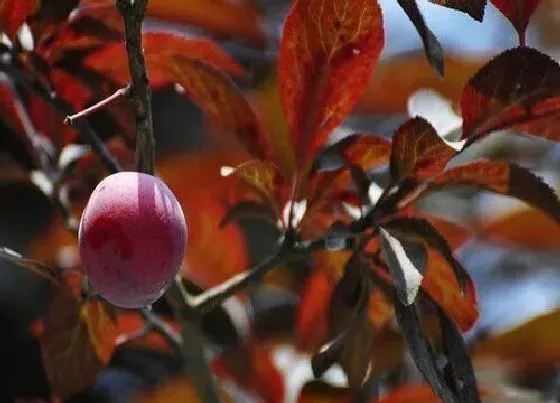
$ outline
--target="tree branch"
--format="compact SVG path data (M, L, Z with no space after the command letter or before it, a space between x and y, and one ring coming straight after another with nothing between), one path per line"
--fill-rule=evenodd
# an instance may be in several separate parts
M125 31L125 38L131 81L132 102L136 120L136 145L137 171L154 175L154 164L155 142L153 134L153 127L151 105L151 95L142 44L142 27L147 8L148 0L116 0L117 7L124 21Z

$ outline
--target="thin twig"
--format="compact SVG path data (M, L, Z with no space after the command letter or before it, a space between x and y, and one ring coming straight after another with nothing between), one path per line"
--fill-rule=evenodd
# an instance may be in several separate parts
M74 124L79 120L84 118L98 111L107 107L110 103L114 102L119 99L128 97L130 93L130 86L126 86L117 90L111 95L105 98L93 105L87 108L82 110L77 113L66 117L63 122L66 125L72 126Z
M40 98L48 104L54 107L57 112L64 116L76 113L64 100L57 98L55 94L50 91L37 81L30 78L22 71L9 64L0 63L0 71L4 72L19 85ZM115 158L110 154L104 144L90 125L86 121L82 120L75 125L79 128L79 133L84 141L91 146L92 150L98 155L101 161L112 174L122 170Z
M154 162L155 142L153 134L153 129L151 105L151 95L142 44L142 27L147 8L148 0L116 0L117 7L124 21L126 47L129 64L129 69L131 80L132 100L136 121L136 145L137 171L154 174Z
M292 247L292 243L288 241L288 238L284 237L274 251L265 259L254 267L233 277L221 284L214 287L199 295L192 298L192 308L202 315L206 314L218 306L227 299L240 291L257 282L261 279L271 270L287 259L287 254Z

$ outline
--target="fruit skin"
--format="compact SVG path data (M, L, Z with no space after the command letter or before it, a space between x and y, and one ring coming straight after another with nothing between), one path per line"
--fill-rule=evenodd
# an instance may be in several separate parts
M122 308L139 308L152 303L159 298L172 282L180 267L185 252L187 237L187 227L184 215L180 205L171 190L159 179L151 175L134 172L120 172L109 176L100 182L92 193L82 215L79 230L79 248L83 269L93 289L109 302Z

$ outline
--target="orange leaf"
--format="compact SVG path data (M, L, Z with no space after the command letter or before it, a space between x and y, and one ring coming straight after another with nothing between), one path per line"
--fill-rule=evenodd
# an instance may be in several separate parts
M241 164L234 168L231 174L257 194L263 198L267 202L277 205L281 200L276 199L277 190L283 183L283 179L281 178L275 165L265 161L255 160L251 160Z
M27 18L37 10L40 4L39 0L0 0L0 30L6 33L8 36L13 37L17 31Z
M560 226L547 215L536 209L520 209L504 215L494 220L484 224L478 231L477 235L492 242L512 248L523 248L540 251L557 252L560 250Z
M438 252L434 249L428 248L428 256L425 273L422 282L422 287L438 304L446 313L458 326L461 330L466 331L472 328L479 316L477 298L475 289L471 279L465 279L467 284L462 285L466 292L462 293L454 273L447 260Z
M461 102L463 121L463 137L473 141L497 129L514 128L544 138L560 141L560 66L548 56L532 48L521 47L508 50L495 57L470 79L463 92Z
M384 34L381 11L377 1L367 0L336 0L332 1L320 0L297 0L292 8L285 21L278 59L278 71L281 99L292 138L292 147L297 152L296 163L300 169L310 162L329 134L351 111L363 93L373 67L378 58L384 43Z
M184 211L189 231L189 241L183 274L203 288L213 286L246 269L248 263L246 253L245 239L239 227L232 223L220 229L220 222L226 215L230 194L235 188L235 179L231 177L221 177L220 172L221 165L234 165L240 163L240 158L230 154L208 153L199 153L190 155L186 154L169 157L157 162L156 169L158 173L175 194Z
M394 57L378 62L369 84L362 98L355 111L356 113L385 115L406 113L408 100L417 91L423 89L432 89L440 93L444 97L451 100L453 104L458 103L465 84L483 65L487 61L487 57L475 56L453 55L444 57L445 71L445 77L439 77L429 64L424 54L417 52Z
M523 167L505 162L497 162L481 161L453 168L435 177L428 185L429 190L439 189L451 185L463 185L467 184L477 186L496 193L515 197L547 213L560 224L560 202L552 189L539 178Z
M327 315L330 299L335 286L335 283L328 273L319 268L313 271L306 281L303 288L300 301L297 307L295 331L298 347L304 350L315 351L326 339L328 334L327 323Z
M540 371L553 370L560 360L560 345L558 341L558 333L560 329L560 309L552 312L539 316L507 332L491 336L475 345L473 353L476 359L494 358L502 361L521 371Z
M517 31L519 36L519 43L521 46L525 46L525 32L530 19L535 10L541 2L541 0L490 0L511 23Z
M47 378L53 394L58 397L64 399L90 386L99 372L106 366L114 350L117 333L113 315L108 306L99 300L92 300L83 304L79 299L81 278L75 275L71 275L66 278L64 283L53 288L49 309L44 320L44 327L41 337L41 350Z
M142 39L144 52L151 86L157 88L173 81L173 76L170 75L167 67L168 63L173 63L175 57L186 57L203 61L235 77L242 77L247 74L243 67L215 43L207 39L184 36L169 32L145 32ZM113 42L84 58L84 65L102 74L106 75L121 85L125 85L129 80L129 73L128 60L125 49L124 44L120 42Z
M431 124L423 118L416 117L409 120L399 127L394 135L391 155L390 170L393 180L398 181L410 177L421 179L430 177L441 172L445 167L449 161L457 152L444 142L439 136Z
M472 238L472 233L466 228L461 225L455 223L435 216L423 214L422 218L426 219L446 240L452 250L457 250Z
M232 378L242 386L257 393L265 403L282 403L284 400L284 377L275 366L272 360L270 349L266 346L255 344L236 350L229 351L222 354L213 362L213 367L217 374L221 378Z
M167 381L153 390L142 393L139 399L135 400L139 403L157 403L180 402L190 402L194 403L201 402L195 386L189 378L183 377L179 377ZM221 401L228 403L233 403L234 401L230 395L221 388Z

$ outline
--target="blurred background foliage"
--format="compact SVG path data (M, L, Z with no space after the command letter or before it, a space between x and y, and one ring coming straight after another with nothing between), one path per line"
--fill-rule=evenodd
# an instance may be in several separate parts
M421 207L463 225L472 232L473 238L460 249L459 256L474 277L480 296L480 319L467 337L472 344L477 374L486 385L504 384L513 392L503 401L541 401L559 398L560 379L560 228L547 216L515 200L464 189L430 197ZM387 42L364 96L351 117L333 134L333 141L356 131L389 136L410 115L424 115L436 128L446 131L461 127L456 108L464 83L492 56L517 44L517 35L509 23L492 5L488 5L482 25L462 14L424 2L420 4L426 20L443 45L446 57L446 76L441 80L426 61L417 33L394 0L382 0ZM220 199L226 193L218 179L220 166L236 163L235 144L226 141L194 104L181 95L178 88L164 84L153 93L154 122L157 152L157 171L176 193L183 206L193 233L200 235L197 250L189 251L188 277L202 288L218 283L267 255L277 235L275 229L256 220L244 219L241 227L216 228L226 211ZM231 317L213 317L205 326L211 342L210 356L232 351L231 355L215 363L217 373L236 372L237 383L229 385L238 401L254 398L272 402L284 393L278 390L276 366L284 376L286 401L295 402L304 383L312 378L306 355L289 344L299 299L309 268L304 265L298 271L279 270L270 275L262 286L226 305ZM145 28L161 27L189 34L211 34L250 74L237 81L261 119L278 131L285 130L275 92L274 71L281 23L291 3L284 0L246 0L231 3L231 9L213 8L213 1L161 2L161 8L154 7ZM26 149L4 118L0 122L0 244L30 256L66 267L76 266L78 258L75 241L43 194L27 181L18 180L11 159L31 165ZM29 330L30 323L45 311L49 283L29 272L0 261L0 401L45 395L48 387L44 377L38 344ZM93 387L69 401L120 401L179 372L182 364L164 351L144 350L137 347L121 347ZM464 158L483 156L517 162L542 176L556 190L560 189L560 148L557 143L496 132L472 148ZM560 3L556 0L543 0L528 28L528 43L560 60ZM91 123L119 154L124 165L132 163L127 137L115 137L113 122L102 113L91 118ZM385 357L387 368L394 368L392 362L401 362L402 345L390 331L376 344L375 352ZM388 378L394 385L422 380L405 358L405 369L398 365ZM336 367L327 373L333 398L345 396L335 388L344 384L343 374ZM316 402L326 385L308 384L300 402ZM79 173L94 183L102 168L94 157ZM427 402L434 397L424 389L394 402ZM249 355L236 355L234 347L245 337L251 337ZM145 401L167 401L164 388L149 398ZM251 370L240 378L238 371L251 356ZM258 392L248 397L241 386L245 382ZM64 130L55 116L52 128L62 134ZM384 172L378 172L379 184L383 184ZM92 189L72 189L78 194ZM248 334L249 321L254 329ZM157 306L163 313L168 308Z

